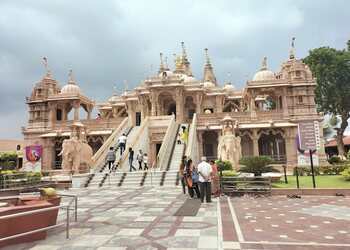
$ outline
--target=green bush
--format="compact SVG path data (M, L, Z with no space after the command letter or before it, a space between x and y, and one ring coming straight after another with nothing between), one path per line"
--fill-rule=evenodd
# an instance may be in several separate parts
M342 164L340 165L334 165L318 166L314 166L314 171L315 175L338 175L342 173L342 171L346 170L348 167L348 165L346 164ZM311 175L311 167L309 166L298 166L298 174L301 175ZM293 172L294 175L296 175L296 167L294 167Z
M332 156L332 157L328 159L328 162L331 164L340 164L345 162L338 156Z
M232 163L228 160L222 160L223 165L222 168L223 172L225 170L232 170ZM216 166L219 171L219 160L216 160L215 163Z
M239 161L240 165L244 165L244 167L241 167L239 171L241 172L248 173L254 173L255 176L261 176L261 173L270 172L280 172L272 166L268 166L273 163L273 161L270 157L266 156L248 156L250 157L245 157L243 158Z
M346 181L350 181L350 168L347 169L341 172L341 175L344 176Z
M223 171L222 172L222 176L236 176L237 174L237 172L233 170L225 170Z

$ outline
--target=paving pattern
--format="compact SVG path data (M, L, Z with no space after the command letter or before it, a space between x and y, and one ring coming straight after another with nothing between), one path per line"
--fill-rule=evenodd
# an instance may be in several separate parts
M175 250L186 249L333 249L350 249L350 199L346 197L308 197L304 196L300 199L291 199L283 196L259 198L246 197L238 198L228 197L214 198L212 203L203 203L197 215L192 217L172 216L175 212L186 200L188 196L181 194L181 188L167 188L163 187L149 188L126 188L113 188L70 190L65 192L79 194L78 222L72 222L70 229L70 240L65 239L66 234L64 226L49 230L46 240L6 247L2 249L21 250L32 249L36 250L75 249L171 249ZM63 210L59 216L59 221L65 221L66 214Z

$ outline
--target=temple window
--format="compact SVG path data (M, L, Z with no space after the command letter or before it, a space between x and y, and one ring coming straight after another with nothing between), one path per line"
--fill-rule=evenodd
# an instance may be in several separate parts
M298 78L301 77L301 72L299 70L295 72L296 74L297 79Z
M298 96L298 101L299 103L303 103L303 96Z

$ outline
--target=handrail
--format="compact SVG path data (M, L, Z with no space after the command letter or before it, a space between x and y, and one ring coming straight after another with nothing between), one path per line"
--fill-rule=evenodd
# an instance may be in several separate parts
M137 141L142 134L147 127L148 129L149 116L147 116L141 123L139 128L137 132L133 137L130 142L129 144L128 142L128 147L134 148L135 145ZM123 152L123 153L119 160L120 164L120 169L122 169L124 165L124 163L127 158L129 153L127 149Z
M191 158L193 162L194 166L198 164L198 143L196 143L197 139L196 132L197 119L196 112L193 116L192 123L191 122L188 138L188 143L185 154L187 158ZM196 153L196 149L197 147L197 151Z
M102 156L107 152L111 144L113 145L117 142L118 138L117 135L120 134L125 127L128 122L128 117L126 117L122 122L113 132L101 147L93 156L91 159L91 168L95 168L101 160Z
M166 150L170 145L170 141L169 143L170 138L175 126L176 126L175 119L175 115L172 115L171 119L170 120L169 125L167 129L163 140L162 145L158 153L157 158L157 167L160 169L164 162L165 154L167 150Z
M54 210L57 210L61 208L67 210L66 232L66 239L69 239L69 229L70 207L74 201L74 216L75 222L77 222L77 195L62 194L58 194L58 195L63 197L65 196L69 197L73 197L73 199L66 205L55 206L47 208L42 208L34 210L22 212L17 213L8 215L0 216L0 221L6 219L14 218L32 214ZM33 230L26 232L17 234L2 238L0 238L0 242L3 241L27 235L46 230L60 226L64 225L66 223L59 223L61 224L57 224L38 229Z

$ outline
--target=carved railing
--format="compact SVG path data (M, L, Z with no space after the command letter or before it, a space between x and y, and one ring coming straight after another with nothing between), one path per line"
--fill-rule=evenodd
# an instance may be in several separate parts
M168 153L168 148L172 146L173 145L173 141L170 140L173 138L173 134L176 129L176 126L175 117L173 114L170 120L169 125L165 134L161 147L157 156L157 168L161 169L160 168L164 165L164 161L167 151Z
M117 118L112 118L92 119L85 119L79 120L80 122L86 126L89 130L93 130L110 129L117 127L125 118L126 117L119 117ZM56 130L60 129L64 129L73 124L75 122L72 120L66 120L62 121L55 121L52 125L52 129Z
M95 168L101 161L106 154L110 147L115 145L116 144L118 139L130 126L127 126L128 122L128 118L126 117L114 131L111 135L105 142L97 152L95 153L91 159L91 168Z
M199 160L198 144L198 140L196 128L197 124L197 117L195 113L192 120L192 124L190 125L188 139L188 143L185 154L187 157L192 159L193 163L196 166L198 164Z
M247 123L251 122L251 112L247 111L245 112L225 112L221 113L203 114L197 114L197 124L199 125L214 124L218 124L220 120L221 120L227 115L231 116L232 118L237 120L239 124L240 123ZM283 110L257 110L256 112L258 121L265 121L267 122L271 120L275 121L279 120L283 120Z

